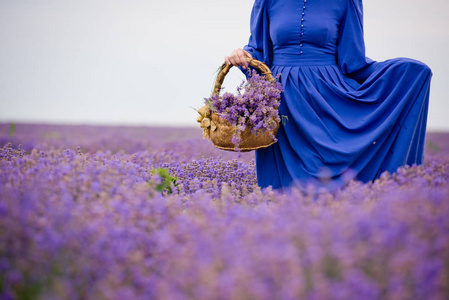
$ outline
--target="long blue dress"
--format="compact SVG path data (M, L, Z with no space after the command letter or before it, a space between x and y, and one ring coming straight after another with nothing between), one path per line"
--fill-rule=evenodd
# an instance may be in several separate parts
M401 58L378 62L366 58L363 31L362 0L256 0L251 15L251 34L248 45L244 47L255 59L265 62L271 69L274 75L281 74L280 80L284 88L279 109L282 116L287 116L288 121L280 127L277 136L278 142L267 148L256 151L257 180L260 187L271 186L275 189L298 185L302 187L312 182L330 189L338 188L353 178L365 182L376 179L385 171L393 172L401 165L422 164L424 147L430 84L432 73L428 66L416 60Z

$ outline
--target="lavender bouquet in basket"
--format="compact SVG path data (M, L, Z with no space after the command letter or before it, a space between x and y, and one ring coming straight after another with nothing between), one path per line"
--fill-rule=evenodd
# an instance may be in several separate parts
M198 111L201 115L198 119L205 131L205 136L211 139L216 147L226 150L237 151L248 151L266 147L277 141L275 136L281 120L278 109L280 102L280 95L282 91L282 85L270 73L271 81L261 74L260 76L254 68L249 75L247 81L242 82L237 88L237 94L226 92L221 96L219 92L221 89L221 83L216 93L215 91L211 97L205 99L206 106ZM231 144L223 142L225 139L230 140Z

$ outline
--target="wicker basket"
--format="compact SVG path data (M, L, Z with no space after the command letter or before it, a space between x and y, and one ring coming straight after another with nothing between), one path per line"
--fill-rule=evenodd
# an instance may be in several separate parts
M241 134L241 140L242 140L237 149L232 142L232 138L235 132L235 128L226 120L222 118L217 114L212 112L207 105L197 111L200 115L197 119L203 129L203 137L211 140L216 148L231 151L239 151L243 152L255 150L268 147L276 142L272 138L269 132L265 131L263 134L259 132L253 134L248 125L246 128ZM225 77L228 73L232 66L224 63L221 68L219 73L217 76L213 93L214 94L220 93L221 87ZM248 58L249 66L253 67L261 71L269 81L273 80L272 74L269 68L263 63L254 59ZM274 120L275 127L272 133L275 137L280 124Z

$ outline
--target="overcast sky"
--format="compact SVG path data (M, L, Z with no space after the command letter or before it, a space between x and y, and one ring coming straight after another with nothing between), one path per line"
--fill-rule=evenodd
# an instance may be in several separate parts
M185 125L196 126L196 113L190 106L198 108L203 105L203 98L209 96L214 78L214 73L223 60L234 48L245 46L249 36L249 18L253 0L65 0L0 0L0 122L33 122L83 124ZM396 57L408 57L420 60L429 65L433 72L428 126L429 130L449 130L449 102L447 90L449 86L449 60L446 55L449 48L449 0L364 0L365 38L368 56L378 61ZM223 85L232 92L243 77L239 70L233 69Z

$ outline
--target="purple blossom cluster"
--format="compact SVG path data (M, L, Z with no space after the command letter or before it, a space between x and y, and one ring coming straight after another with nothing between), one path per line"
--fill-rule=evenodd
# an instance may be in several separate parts
M146 135L132 137L128 130L115 130L114 139L107 146L134 140L137 145L148 145L137 151L113 151L93 142L92 130L81 130L71 136L81 147L60 147L56 138L49 142L45 129L35 133L33 150L8 142L24 143L33 130L25 126L18 126L14 136L3 136L5 142L0 149L0 299L447 299L449 287L449 150L446 134L430 134L427 143L425 165L402 167L393 174L384 173L378 180L365 184L354 181L335 193L312 189L308 193L295 189L282 193L267 189L262 190L257 186L254 162L250 156L219 157L211 145L192 138L170 140L164 135L149 142ZM162 180L153 169L164 168L178 180L170 186L172 193L157 190L156 185ZM63 127L51 126L47 131L62 133Z
M241 134L245 129L248 126L253 134L263 134L268 131L275 142L276 138L272 133L276 126L281 120L279 115L278 108L280 101L280 95L282 92L282 86L277 77L269 82L264 75L259 75L254 68L249 75L247 81L243 81L237 88L237 95L227 92L222 95L215 94L210 97L205 99L205 103L216 113L222 118L228 121L231 125L235 127L235 132L232 141L237 149L241 141Z

